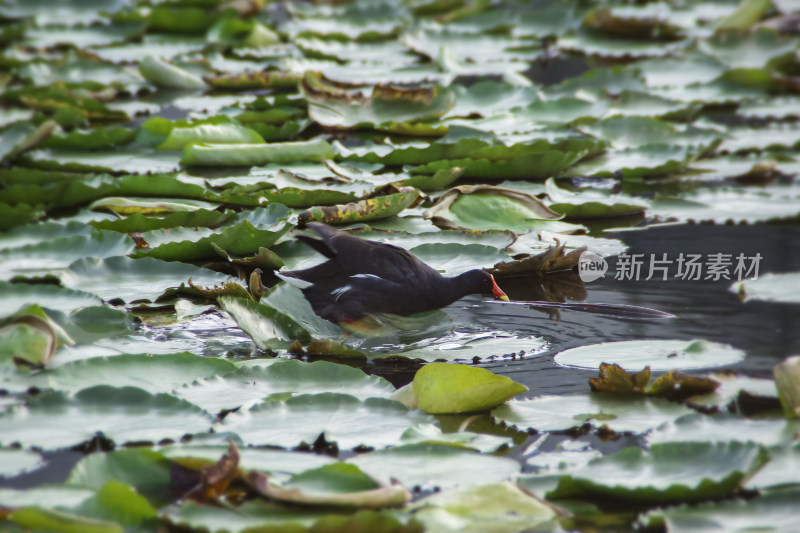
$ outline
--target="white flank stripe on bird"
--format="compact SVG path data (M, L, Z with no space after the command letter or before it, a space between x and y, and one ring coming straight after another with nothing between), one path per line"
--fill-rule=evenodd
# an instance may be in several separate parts
M336 289L332 291L331 290L331 294L335 296L335 301L338 301L341 296L348 291L352 289L352 285L346 285L344 286Z
M373 274L365 274L361 273L363 274L358 274L350 276L350 278L358 278L367 279L374 278L372 279L384 280L381 277Z

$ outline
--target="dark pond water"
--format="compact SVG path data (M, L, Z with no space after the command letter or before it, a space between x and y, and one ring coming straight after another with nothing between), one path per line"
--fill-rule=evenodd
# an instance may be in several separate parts
M554 354L567 348L600 342L642 339L703 339L729 344L746 352L747 358L734 366L723 367L754 375L771 375L772 367L787 356L800 353L800 305L753 301L741 302L737 294L728 290L732 281L694 281L677 279L638 281L614 279L618 259L612 258L605 278L585 284L586 302L636 305L658 309L677 315L674 319L660 320L624 319L572 311L561 311L559 319L550 317L542 311L509 305L486 305L475 308L453 310L468 320L545 337L550 347L545 353L521 360L496 362L484 365L497 373L507 375L529 387L529 395L575 392L588 389L587 379L598 372L559 367L553 361ZM675 260L680 253L717 253L752 256L759 252L762 257L758 273L796 271L800 269L800 228L788 226L742 226L672 225L608 234L624 241L630 248L628 254L660 255L667 252L667 258ZM506 279L502 285L512 299L538 299L535 279ZM671 275L678 270L673 263Z

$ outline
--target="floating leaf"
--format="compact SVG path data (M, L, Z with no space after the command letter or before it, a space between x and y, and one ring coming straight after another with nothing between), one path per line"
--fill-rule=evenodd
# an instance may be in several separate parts
M330 146L323 138L318 140L280 143L256 144L232 144L228 145L196 144L186 146L181 157L181 165L214 166L227 165L232 166L243 166L262 165L270 163L288 163L298 161L304 161L319 162L334 155Z
M548 493L548 498L566 498L584 494L605 495L628 501L657 502L673 502L721 498L732 494L739 488L746 477L766 462L766 455L758 446L735 443L719 444L699 443L666 443L651 446L649 452L639 448L629 447L617 453L593 460L581 472L574 472L561 478L556 489Z
M309 222L322 222L328 224L340 224L375 220L387 218L397 215L401 211L411 206L421 198L418 190L412 187L392 187L386 191L382 190L368 198L342 205L322 206L313 207L301 213L298 217L298 224L303 225Z
M650 206L645 200L621 195L606 195L590 190L573 193L558 187L554 179L550 178L545 182L546 192L552 202L548 207L557 213L561 213L568 218L589 218L615 216L622 216L641 213Z
M796 272L789 273L768 273L749 279L734 283L730 286L729 290L738 294L743 301L750 300L789 303L800 303L800 296L796 290L787 290L788 287L793 287L800 282L800 273Z
M25 406L15 407L0 415L1 440L4 444L17 442L25 446L37 446L47 450L73 446L92 439L98 432L102 432L106 437L119 443L148 441L157 442L166 439L177 440L187 434L207 431L211 424L211 418L195 406L166 394L153 395L135 387L117 388L101 385L80 391L72 399L56 392L39 395Z
M376 508L400 506L411 500L411 494L403 487L399 485L382 486L369 476L365 474L355 465L346 463L335 463L296 474L279 486L272 485L266 475L256 471L251 471L247 479L258 492L269 498L297 504L314 505L325 505L363 508Z
M627 370L637 371L648 365L655 371L712 367L736 363L744 358L744 353L729 346L702 340L687 341L675 340L638 340L603 343L568 349L557 354L554 359L557 365L591 369L596 368L602 363L615 363Z
M373 127L387 131L402 133L411 121L428 121L441 117L454 105L454 98L451 92L440 87L405 89L394 86L382 85L354 88L350 85L343 87L326 79L318 73L306 72L300 85L301 93L309 102L309 117L322 126L346 129L365 127ZM429 131L413 130L417 133L439 135L447 132L440 127Z
M429 444L409 444L357 455L347 461L356 465L363 471L385 483L390 483L392 479L398 479L404 486L411 487L419 486L422 490L433 490L437 487L442 490L460 486L474 486L494 482L501 482L518 473L520 469L519 463L511 458L482 454L445 445Z
M774 376L779 398L785 413L788 418L800 418L800 357L796 356L787 359L774 367Z
M437 226L444 229L464 229L483 230L500 229L525 232L544 226L548 221L557 220L564 217L550 209L539 199L524 193L497 187L479 185L456 187L444 194L433 207L424 213L424 217L429 219Z
M343 365L320 360L308 364L298 360L279 360L266 368L243 368L227 375L210 376L204 379L199 379L176 390L175 395L198 405L211 413L257 404L271 395L283 393L313 393L330 392L345 393L364 399L371 397L387 397L395 391L394 387L382 378L365 374L360 370Z
M139 64L139 70L143 77L161 86L166 87L180 89L204 89L208 86L201 78L185 70L159 58L154 56L146 56Z
M400 403L380 398L369 398L363 401L345 394L323 393L294 396L285 401L267 401L248 410L241 410L228 415L219 426L218 431L234 431L249 445L270 445L292 447L302 443L313 444L322 434L327 442L335 442L340 449L350 449L357 446L382 447L396 444L405 430L418 423L432 423L432 419L419 411L409 410Z
M683 415L692 413L692 409L658 398L628 398L606 393L593 393L591 394L574 394L559 396L549 395L523 400L512 400L492 411L492 417L521 429L534 429L538 431L563 431L582 426L587 423L597 428L605 427L616 432L629 432L644 433L666 422L670 422Z
M107 385L115 387L138 387L152 393L164 392L169 393L197 379L209 378L225 375L235 371L235 367L225 360L195 355L188 352L153 356L141 354L137 355L126 354L110 357L99 357L67 363L49 371L37 374L31 381L41 387L68 392L72 392L97 385Z
M443 363L433 363L423 367L416 373L412 384L415 407L432 414L480 411L492 408L515 396L528 390L525 386L515 382L507 377L497 375L485 369L462 365Z
M789 531L795 527L796 521L795 505L800 493L799 489L780 491L769 491L751 499L736 499L717 502L708 502L690 506L684 505L651 511L645 514L641 521L651 526L666 527L670 530L686 530L700 526L703 530L741 532L760 530L772 532Z

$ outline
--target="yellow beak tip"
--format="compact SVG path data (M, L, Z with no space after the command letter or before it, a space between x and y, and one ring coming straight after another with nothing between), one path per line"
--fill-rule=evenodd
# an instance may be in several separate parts
M509 297L506 295L502 295L504 296L500 296L499 299L505 301L510 301Z

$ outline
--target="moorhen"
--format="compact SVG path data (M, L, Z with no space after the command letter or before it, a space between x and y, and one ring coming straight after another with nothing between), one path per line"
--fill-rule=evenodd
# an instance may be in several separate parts
M295 237L329 259L309 269L277 273L280 278L300 288L318 316L351 330L363 325L363 320L382 315L409 316L441 308L467 295L490 292L500 299L508 301L507 295L499 288L491 274L479 269L471 270L454 277L445 277L404 249L393 245L363 239L321 223L308 223L307 227L313 230L321 239L300 235Z

